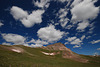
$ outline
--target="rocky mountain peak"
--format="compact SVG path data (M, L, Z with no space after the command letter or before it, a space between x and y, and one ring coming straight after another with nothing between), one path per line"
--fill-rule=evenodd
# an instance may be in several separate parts
M74 60L81 62L87 62L88 60L82 58L77 54L73 52L63 44L61 43L54 43L56 44L52 44L45 47L41 47L44 49L48 50L52 51L50 50L57 51L62 51L62 53L61 53L63 58L66 58Z
M44 48L44 49L51 50L59 50L64 51L65 50L72 51L63 44L61 43L56 43L54 44L49 45L45 47Z

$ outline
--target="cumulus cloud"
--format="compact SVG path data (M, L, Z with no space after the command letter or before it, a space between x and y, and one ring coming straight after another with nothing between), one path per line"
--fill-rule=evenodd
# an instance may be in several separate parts
M90 28L88 32L90 34L92 34L94 29L95 29L94 23L96 22L94 22L90 24L89 27Z
M63 3L67 1L68 0L55 0Z
M49 43L47 42L39 39L35 41L35 44L38 44L45 45Z
M26 38L20 35L16 34L1 34L3 38L4 39L8 42L13 43L16 45L24 44L24 43L26 39Z
M78 48L82 46L80 45L77 45L73 46L73 48Z
M50 25L50 26L42 28L39 29L37 33L38 33L38 37L49 42L57 41L63 37L64 32L59 31L61 30L56 30L54 26L52 25Z
M44 12L44 10L35 10L37 11L33 11L32 14L28 15L27 18L23 18L21 21L24 26L27 27L31 27L35 24L41 23L42 21L42 15Z
M87 36L86 39L92 38L91 37L91 36Z
M95 0L84 0L81 2L78 0L78 3L77 1L78 4L74 4L74 6L71 10L72 16L72 20L77 21L82 21L90 19L92 19L96 18L97 14L98 16L99 11L99 7L95 7L94 3L98 0L94 1ZM80 2L81 3L79 3L79 2Z
M42 47L43 45L47 45L49 43L47 42L39 39L37 40L33 39L30 41L26 43L31 43L30 47Z
M60 17L61 18L66 16L67 14L68 13L66 8L62 8L59 10L59 14L61 14Z
M72 41L76 39L76 37L70 37L67 39L65 39L71 42Z
M95 44L100 42L100 40L94 40L90 42L93 44Z
M82 22L78 24L77 30L83 30L88 27L89 23L87 22Z
M75 40L71 42L71 44L75 44L80 45L82 41L79 39L75 39Z
M84 34L81 38L81 40L84 40L85 36Z
M38 44L31 44L30 47L42 47L44 45Z
M59 25L59 23L55 23L54 25L57 26L55 25Z
M42 14L46 11L42 10L36 10L31 12L33 13L29 14L28 15L27 11L25 11L22 9L16 6L13 6L11 9L11 13L13 17L17 20L21 21L24 26L28 28L33 26L35 24L41 23L42 21Z
M10 11L12 12L10 12L16 20L19 20L27 17L28 15L27 11L25 11L22 9L16 6L13 6Z
M67 16L68 13L66 8L63 8L62 10L62 7L59 11L58 16L60 20L59 21L61 26L64 28L67 24L69 20L66 16Z
M11 45L11 43L7 43L6 42L2 43L2 45Z
M68 21L68 18L64 19L60 19L60 23L63 28L67 25Z
M4 24L0 22L0 27L4 25Z
M70 25L66 26L66 29L70 29L74 26L73 25Z
M38 0L35 1L33 0L34 5L41 8L48 8L49 6L49 1L51 0L42 0L38 1Z
M70 44L74 45L73 48L76 48L81 47L82 41L82 40L76 37L68 37L68 39L66 39ZM82 36L81 38L83 38Z
M74 0L71 6L74 6L80 3L81 2L83 1L81 0Z
M32 39L32 40L27 43L32 43L44 45L48 44L48 42L38 39L39 40Z
M64 43L65 45L69 43L67 42Z

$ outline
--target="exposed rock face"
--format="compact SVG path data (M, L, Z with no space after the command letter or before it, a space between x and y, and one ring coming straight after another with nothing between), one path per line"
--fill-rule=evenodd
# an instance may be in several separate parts
M61 43L54 43L56 44L49 45L45 47L41 47L44 49L51 50L57 50L58 52L58 50L62 51L62 57L65 58L71 59L77 61L86 63L88 60L86 59L81 58L80 55L77 54L73 52L63 44Z
M56 44L49 45L45 47L44 48L44 49L51 50L59 50L64 51L62 50L72 51L66 47L65 46L64 44L60 43L54 43Z

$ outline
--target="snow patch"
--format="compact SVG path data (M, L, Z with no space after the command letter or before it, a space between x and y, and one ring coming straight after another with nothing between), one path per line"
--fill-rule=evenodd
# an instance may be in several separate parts
M43 54L48 55L55 55L55 53L50 53L42 52Z
M21 51L17 49L10 49L13 51L19 53L21 53Z

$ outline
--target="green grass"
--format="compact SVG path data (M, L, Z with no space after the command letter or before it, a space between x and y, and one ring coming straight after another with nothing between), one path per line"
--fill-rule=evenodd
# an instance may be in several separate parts
M90 59L90 62L88 63L83 63L75 61L69 59L65 59L61 57L63 56L60 54L53 56L47 56L41 53L41 51L49 52L53 52L55 51L50 51L38 48L33 48L22 46L17 46L23 48L26 52L22 53L19 53L13 52L3 48L0 46L0 67L100 67L100 61L100 57L94 57L92 58L88 56L81 56L88 59ZM29 53L33 55L31 55L27 54L27 51ZM95 62L95 61L99 61L99 62ZM5 47L7 47L6 45ZM55 52L57 52L56 50Z

